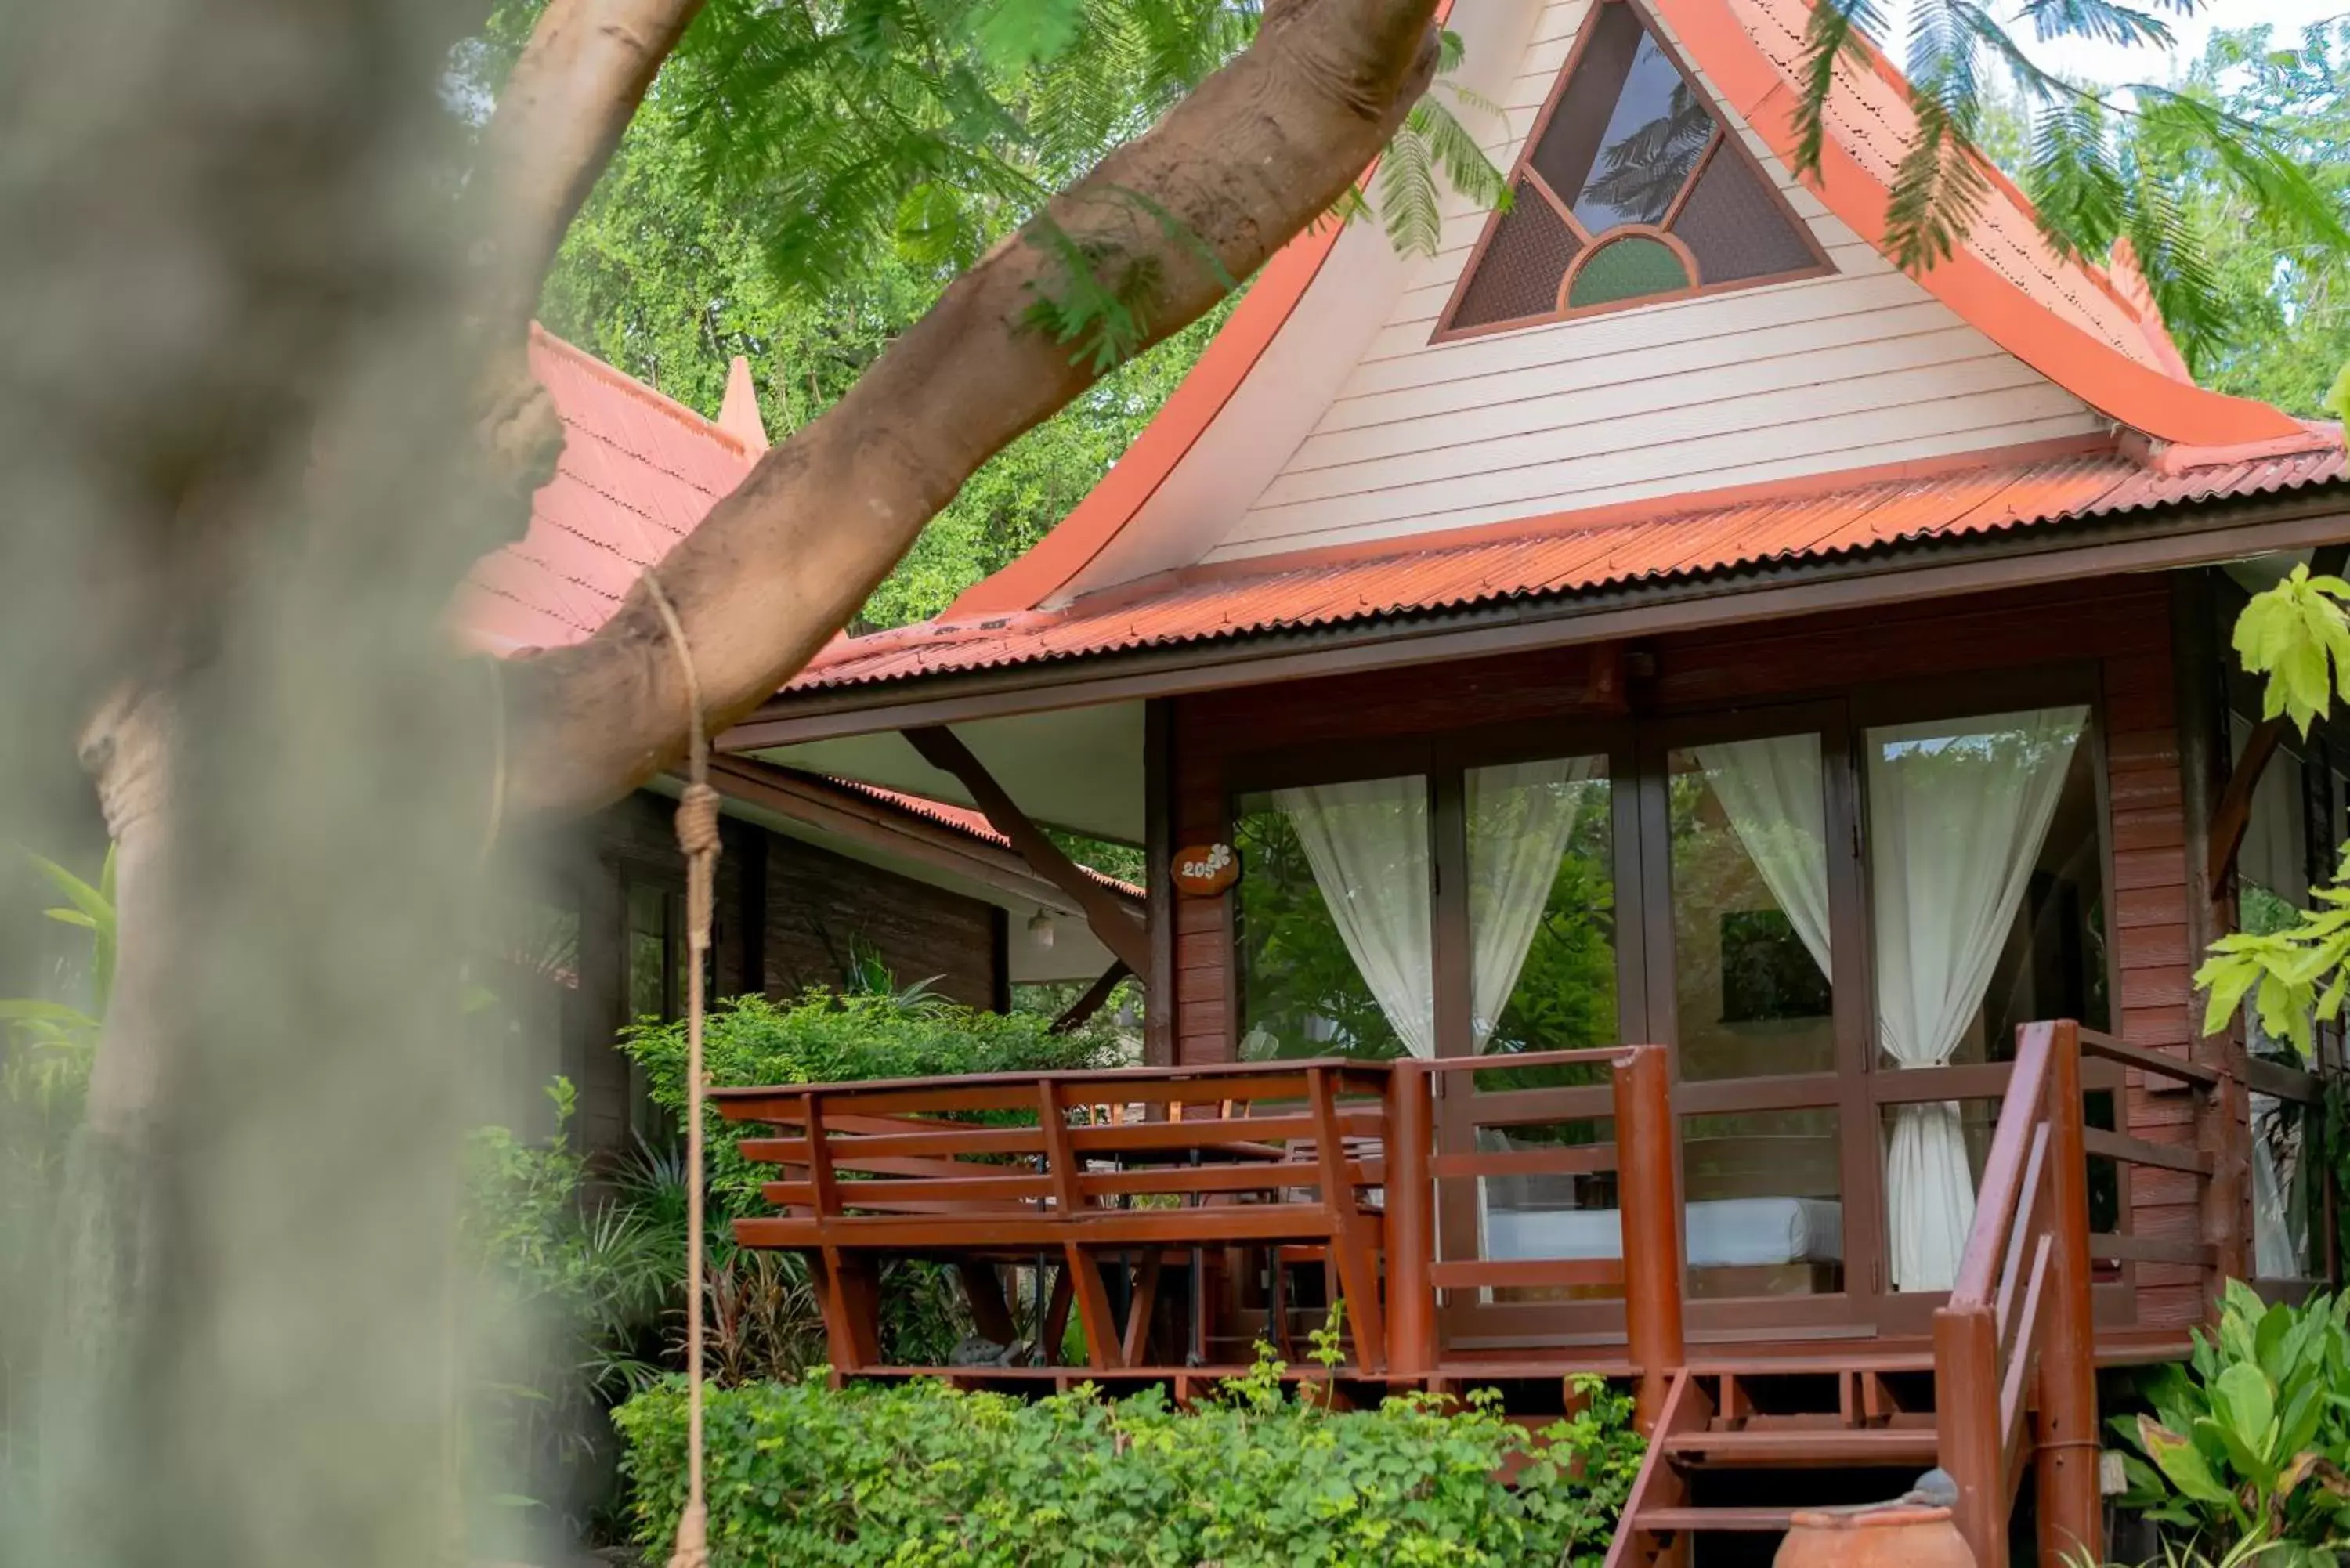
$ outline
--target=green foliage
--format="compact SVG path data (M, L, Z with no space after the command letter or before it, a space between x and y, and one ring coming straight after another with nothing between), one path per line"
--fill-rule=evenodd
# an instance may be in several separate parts
M2197 1332L2191 1364L2162 1367L2146 1385L2151 1413L2114 1418L2113 1428L2137 1451L2124 1459L2131 1487L2123 1505L2140 1510L2180 1537L2178 1544L2241 1560L2248 1544L2280 1568L2333 1568L2335 1549L2350 1542L2350 1479L2342 1469L2350 1449L2350 1300L2320 1296L2299 1307L2264 1304L2244 1282L2230 1281L2216 1333Z
M2333 702L2336 691L2350 697L2350 619L2343 616L2343 599L2350 599L2350 586L2336 576L2310 576L2309 566L2294 566L2291 576L2254 597L2235 623L2235 649L2247 672L2265 678L2264 718L2284 714L2303 735Z
M1283 1395L1280 1365L1265 1361L1192 1413L1176 1412L1157 1391L1110 1403L1088 1386L1034 1403L927 1382L830 1390L816 1380L716 1392L708 1405L712 1547L720 1568L799 1568L803 1564L1065 1564L1100 1568L1346 1564L1594 1565L1599 1564L1640 1457L1626 1397L1592 1379L1583 1382L1584 1411L1531 1439L1484 1397L1461 1408L1425 1396L1394 1397L1374 1410L1338 1412ZM685 1413L681 1388L664 1383L616 1411L633 1481L637 1540L656 1548L671 1539L683 1501ZM1513 1490L1494 1477L1503 1461L1529 1450L1534 1457Z
M2246 87L2234 71L2264 47L2265 35L2222 35L2194 78L2180 87L2138 82L2100 94L2043 71L2016 43L2015 29L2028 26L2040 40L2070 36L2126 46L2168 46L2168 1L2145 8L2109 0L2029 0L2010 21L1973 0L1922 0L1911 11L1905 69L1918 130L1896 172L1884 239L1898 265L1922 271L1952 254L1990 190L1979 151L1998 151L2007 128L1993 123L2002 78L2015 85L2024 128L2016 171L2045 236L2060 253L2100 258L2126 238L2170 329L2192 363L2220 362L2257 317L2275 317L2274 277L2261 278L2262 259L2282 251L2332 279L2350 248L2343 216L2339 121L2341 69L2315 30L2307 57L2265 62L2263 78ZM1887 34L1887 12L1877 0L1825 0L1809 16L1796 113L1798 171L1817 172L1825 146L1825 103L1838 74L1867 72ZM2287 406L2312 409L2312 397L2291 396Z
M781 440L837 403L894 337L923 314L950 280L964 248L968 199L949 182L924 182L910 189L892 216L892 236L855 275L816 292L791 286L775 272L759 239L758 212L714 197L702 182L691 124L677 95L662 89L645 105L567 240L547 281L541 313L549 328L708 416L721 407L731 358L748 357L764 423ZM1226 315L1222 308L1145 354L1120 365L1056 415L1008 447L970 480L868 602L858 625L865 629L917 620L942 610L963 587L1015 558L1079 503L1164 401Z
M2248 929L2219 939L2195 977L2197 985L2208 992L2204 1033L2219 1033L2248 996L2253 1001L2263 1030L2273 1039L2290 1039L2306 1059L2314 1050L2314 1023L2339 1017L2350 977L2350 890L2338 877L2333 885L2312 888L2313 908L2264 930ZM2337 691L2350 695L2350 624L2342 605L2350 596L2350 584L2331 576L2314 576L2299 565L2285 580L2254 597L2238 620L2233 644L2247 670L2264 679L2266 716L2289 718L2304 733L2314 720L2327 713Z
M468 1378L464 1432L469 1450L467 1494L481 1526L522 1502L574 1514L593 1504L601 1409L656 1376L664 1320L678 1302L681 1251L651 1216L630 1205L596 1201L588 1189L588 1171L567 1135L576 1099L569 1081L558 1078L547 1091L555 1108L555 1128L545 1139L524 1140L504 1127L477 1128L467 1143L457 1252L468 1286L467 1323L478 1359Z
M709 1082L718 1085L811 1083L1117 1065L1117 1037L1100 1028L1053 1035L1048 1018L1031 1013L999 1014L963 1007L934 995L883 990L840 995L813 989L795 1000L780 1003L757 995L725 999L711 1010L705 1024L704 1053ZM651 1098L683 1119L685 1098L685 1023L646 1021L624 1030L620 1047L644 1068ZM758 1189L773 1170L744 1162L735 1147L743 1128L720 1120L713 1109L709 1125L712 1200L728 1215L767 1212Z
M78 1119L112 983L116 955L115 857L109 847L94 886L51 859L26 851L26 862L67 901L42 910L46 919L89 933L89 955L55 989L81 992L78 1001L55 995L0 999L0 1102L6 1104L12 1136L5 1141L16 1162L29 1159L45 1169L61 1151L64 1134ZM34 1179L36 1170L12 1170L12 1184Z

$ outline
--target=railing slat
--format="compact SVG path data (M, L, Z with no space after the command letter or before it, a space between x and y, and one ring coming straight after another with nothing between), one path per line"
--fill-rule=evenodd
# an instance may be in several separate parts
M1616 1143L1440 1155L1430 1160L1430 1173L1439 1179L1529 1175L1580 1175L1616 1170L1619 1157Z
M2205 1176L2214 1169L2214 1157L2210 1151L2185 1145L2160 1144L2099 1128L2084 1128L2084 1145L2088 1155L2113 1158L2129 1163Z
M1621 1259L1532 1259L1523 1260L1439 1262L1431 1265L1429 1274L1437 1289L1521 1287L1571 1287L1621 1286L1625 1281L1625 1267Z
M2207 1088L2220 1081L2216 1069L2183 1057L2129 1044L2108 1035L2083 1030L2080 1034L2082 1052L2085 1054L2138 1068L2141 1072Z

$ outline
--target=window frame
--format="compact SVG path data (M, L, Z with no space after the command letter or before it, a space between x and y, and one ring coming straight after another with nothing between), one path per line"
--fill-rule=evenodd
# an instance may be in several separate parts
M1728 112L1640 0L1596 0L1583 24L1503 182L1505 190L1527 183L1583 244L1562 275L1552 311L1467 326L1454 323L1505 213L1491 212L1453 286L1430 339L1430 345L1833 274L1836 269L1811 226L1796 213L1769 171L1738 135ZM1658 48L1689 83L1715 121L1713 132L1665 213L1653 224L1626 223L1595 234L1572 214L1573 196L1555 192L1532 162L1610 5L1627 5ZM1668 231L1717 156L1740 159L1812 258L1811 264L1774 274L1707 283L1688 244ZM1567 306L1575 280L1595 254L1617 239L1635 234L1662 240L1678 254L1693 283L1680 289L1579 306Z

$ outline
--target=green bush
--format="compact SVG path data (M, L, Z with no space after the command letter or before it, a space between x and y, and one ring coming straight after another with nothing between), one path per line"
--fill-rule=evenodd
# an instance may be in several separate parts
M704 1032L705 1070L712 1085L756 1085L1112 1066L1119 1064L1118 1041L1104 1029L1052 1034L1048 1019L1031 1013L999 1014L969 1008L920 992L835 993L815 987L791 1002L777 1002L754 995L721 1001L709 1014ZM648 1022L624 1030L621 1047L644 1068L651 1098L683 1119L687 1044L683 1022ZM713 1110L710 1123L712 1199L727 1217L771 1212L758 1190L775 1171L743 1161L735 1147L739 1136L761 1133L720 1121Z
M1033 1403L926 1382L831 1390L816 1380L712 1391L707 1412L711 1537L715 1568L792 1568L817 1564L1167 1568L1442 1563L1492 1568L1599 1564L1640 1459L1627 1397L1592 1378L1580 1414L1532 1438L1482 1398L1465 1408L1419 1396L1392 1397L1376 1410L1336 1412L1283 1397L1277 1365L1266 1361L1217 1400L1186 1414L1152 1391L1112 1404L1084 1389ZM617 1411L639 1542L658 1553L670 1542L684 1501L686 1399L673 1381L643 1392ZM1495 1479L1502 1465L1531 1453L1513 1487Z
M2241 1281L2229 1282L2216 1334L2197 1333L2190 1363L2163 1366L2144 1386L2152 1412L2115 1418L2113 1427L2136 1451L2124 1457L2131 1489L2122 1501L2163 1525L2172 1544L2217 1557L2249 1549L2277 1568L2331 1568L2350 1533L2350 1298L2314 1297L2303 1306L2267 1305Z

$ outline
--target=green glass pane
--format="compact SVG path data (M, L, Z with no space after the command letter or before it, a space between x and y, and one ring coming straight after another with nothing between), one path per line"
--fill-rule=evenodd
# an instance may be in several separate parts
M1572 282L1567 303L1570 307L1583 307L1679 290L1690 286L1690 277L1673 250L1662 242L1644 235L1630 235L1607 243L1589 258Z

